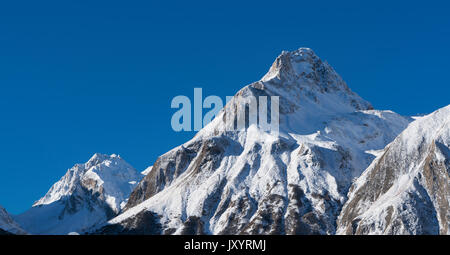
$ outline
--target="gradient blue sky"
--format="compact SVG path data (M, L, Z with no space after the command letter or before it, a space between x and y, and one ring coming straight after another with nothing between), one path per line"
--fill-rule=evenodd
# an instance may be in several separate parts
M230 96L243 86L262 77L281 50L293 50L302 46L312 48L323 59L327 60L344 78L352 89L379 109L390 109L405 115L428 113L449 103L450 86L448 81L450 33L449 3L428 1L395 3L391 1L374 1L370 4L359 1L258 1L246 3L242 1L166 1L158 3L147 1L3 1L0 6L0 204L13 213L23 212L74 164L87 161L95 152L119 154L139 170L151 165L158 156L191 138L194 133L175 133L170 126L170 118L174 111L170 106L171 99L177 95L193 96L193 87L202 87L204 95Z

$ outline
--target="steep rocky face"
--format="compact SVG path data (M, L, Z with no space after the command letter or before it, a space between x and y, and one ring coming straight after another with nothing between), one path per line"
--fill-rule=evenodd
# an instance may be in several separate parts
M409 125L410 120L392 112L373 110L371 105L349 89L343 80L327 63L322 61L310 49L302 48L292 52L283 52L276 60L266 75L259 81L251 84L240 90L213 121L188 142L159 157L149 172L132 193L124 212L112 220L97 233L200 234L333 234L336 230L336 220L346 199L347 192L354 178L359 177L375 157L374 152L382 149ZM247 104L250 97L278 96L280 103L280 134L262 130L257 125L246 125L244 130L229 131L236 122L243 104Z
M71 232L76 232L83 233L91 228L103 223L115 216L122 210L131 192L143 176L121 158L116 155L107 155L95 154L86 164L77 164L72 168L56 183L51 188L46 195L34 204L32 208L22 214L17 216L16 219L26 230L33 234L67 234Z
M4 208L0 206L0 235L3 234L12 234L23 235L28 233L22 229L17 222L14 221L14 220Z
M450 159L450 105L414 122L385 149L382 155L378 157L352 187L349 198L338 220L338 233L343 234L450 234L450 189L449 185Z

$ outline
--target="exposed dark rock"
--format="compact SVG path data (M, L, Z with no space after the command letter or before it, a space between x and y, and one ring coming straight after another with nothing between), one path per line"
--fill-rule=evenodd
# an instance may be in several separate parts
M157 214L147 211L145 211L138 214L134 217L126 220L120 224L112 224L108 225L90 234L97 235L158 235L162 234L162 230L161 226L159 222L159 217ZM167 234L171 234L168 231Z
M0 229L0 235L13 235L13 234L9 232L2 229Z

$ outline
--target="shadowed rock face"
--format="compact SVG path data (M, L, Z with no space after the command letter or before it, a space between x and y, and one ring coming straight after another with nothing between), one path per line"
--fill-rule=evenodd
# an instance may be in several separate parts
M0 229L0 235L13 235L13 234L9 232L2 229Z
M425 186L431 199L434 203L436 216L439 222L439 234L449 234L450 232L449 228L450 224L450 209L449 205L450 189L449 183L450 181L449 175L450 167L450 156L448 147L438 142L434 142L431 146L430 151L424 163L423 176L425 179ZM439 159L436 155L445 155L445 160Z
M344 207L338 221L338 233L343 234L449 234L450 214L449 206L450 192L449 182L450 160L449 146L450 142L449 134L450 106L449 106L413 123L391 144L385 150L382 156L376 159L365 173L351 188L348 202Z

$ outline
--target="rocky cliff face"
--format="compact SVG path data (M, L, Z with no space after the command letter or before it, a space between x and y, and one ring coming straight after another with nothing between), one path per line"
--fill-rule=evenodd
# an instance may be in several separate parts
M118 214L124 206L131 192L143 176L127 163L120 156L114 155L107 155L95 154L86 164L78 164L73 167L56 183L52 187L47 194L34 204L32 208L22 214L17 216L16 219L26 230L33 234L67 234L71 232L76 232L83 233L96 226L100 225Z
M349 195L349 199L344 208L338 222L338 233L343 234L450 234L450 188L449 184L450 160L450 105L412 123L406 130L384 149L383 153L378 157L352 187Z
M213 121L188 142L159 157L149 172L132 193L123 212L96 233L116 234L334 234L336 230L336 220L347 198L347 193L351 184L371 163L377 150L381 150L406 128L410 120L392 112L373 110L372 106L349 89L343 80L330 65L323 61L310 49L302 48L292 52L283 52L276 60L268 73L260 80L241 89ZM263 130L255 125L247 125L243 130L229 131L229 127L235 123L242 105L248 103L249 97L278 96L280 101L280 125L279 134Z

